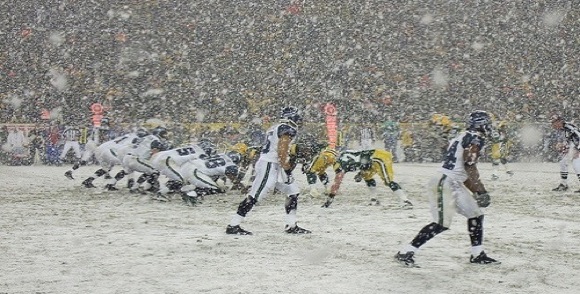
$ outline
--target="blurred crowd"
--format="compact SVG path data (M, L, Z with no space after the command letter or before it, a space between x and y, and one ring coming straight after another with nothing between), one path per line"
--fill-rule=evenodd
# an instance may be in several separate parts
M339 120L345 123L384 122L388 116L397 121L410 123L427 119L435 112L446 113L452 117L462 117L473 109L483 109L518 121L538 121L555 110L571 118L579 113L580 41L580 7L571 1L485 1L481 0L421 1L305 1L301 0L253 1L53 1L0 2L6 17L0 19L0 91L0 123L38 123L41 108L49 110L52 115L67 119L61 123L86 122L91 104L99 101L109 108L108 115L120 124L157 117L177 123L206 122L262 122L276 116L282 105L291 104L304 108L306 122L323 122L322 104L333 101L338 107Z

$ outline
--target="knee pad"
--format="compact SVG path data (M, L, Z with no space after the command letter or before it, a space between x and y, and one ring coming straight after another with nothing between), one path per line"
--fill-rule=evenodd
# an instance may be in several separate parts
M400 185L398 183L394 182L390 182L389 185L390 189L394 192L398 190L402 189Z
M370 180L365 180L366 183L368 187L376 187L376 181L373 179L368 179Z

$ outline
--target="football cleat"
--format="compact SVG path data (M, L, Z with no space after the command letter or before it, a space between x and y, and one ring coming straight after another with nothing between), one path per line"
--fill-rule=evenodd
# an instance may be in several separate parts
M234 226L228 225L226 229L226 234L237 235L252 235L252 232L243 229L238 225Z
M414 252L410 251L409 252L403 253L399 252L394 256L397 261L406 266L407 266L411 267L415 265L415 262L413 258L414 256Z
M151 197L153 198L151 199L163 202L169 202L170 200L167 196L160 193L157 193Z
M311 232L311 231L300 227L296 225L295 225L292 227L286 225L285 230L286 233L291 234L310 234Z
M501 262L489 257L483 251L476 257L475 258L472 254L470 258L470 263L479 264L500 264Z
M71 180L75 179L74 178L72 175L72 171L68 171L64 173L65 177Z
M573 192L577 193L580 193L580 189L576 191Z
M405 200L400 206L400 208L405 209L413 209L413 205L409 200Z
M140 187L135 189L131 189L128 191L132 194L139 194L143 195L147 194L146 191L142 190L144 189Z
M200 204L202 203L198 200L202 197L200 196L190 196L184 193L182 195L182 199L186 205L191 206L197 206L195 205Z
M93 181L86 179L88 180L83 181L82 184L84 187L89 188L96 188L96 186L91 182Z
M362 181L362 177L360 173L356 174L354 178L355 182L360 182Z
M111 191L118 191L118 187L117 189L113 184L107 184L105 187L106 190Z
M515 175L514 174L514 172L510 170L511 171L506 171L506 175L507 174L511 176Z
M564 191L568 190L568 185L566 185L561 183L555 188L551 190L554 191Z

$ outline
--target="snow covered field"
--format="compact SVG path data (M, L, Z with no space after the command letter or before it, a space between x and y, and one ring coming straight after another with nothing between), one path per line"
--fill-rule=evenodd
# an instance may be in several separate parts
M166 203L157 202L122 191L110 192L80 188L80 182L98 167L92 166L79 169L75 181L68 180L62 175L69 167L18 167L0 166L0 293L349 293L578 293L580 286L580 219L578 215L580 194L571 192L580 188L574 174L570 174L571 191L559 193L550 190L559 183L558 166L553 163L512 163L515 176L490 182L490 163L481 163L480 168L493 202L486 211L484 244L489 255L502 261L501 265L485 266L469 264L469 240L464 217L457 216L450 230L427 243L415 257L421 268L405 268L393 260L393 255L430 220L427 201L423 195L424 185L438 165L395 163L395 176L416 206L413 211L397 210L395 196L384 186L379 206L370 206L365 184L353 181L350 173L331 209L320 208L323 200L304 196L299 204L298 217L301 226L313 230L313 234L304 236L286 235L283 231L283 197L274 194L253 210L242 226L254 232L254 236L231 236L224 233L227 224L243 196L235 193L206 198L199 207L188 207L177 201ZM295 174L299 181L305 182L303 175ZM102 187L102 180L94 183Z

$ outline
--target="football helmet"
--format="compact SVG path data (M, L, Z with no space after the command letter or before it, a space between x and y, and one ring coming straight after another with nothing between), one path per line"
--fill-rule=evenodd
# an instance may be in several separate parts
M159 138L167 139L167 137L168 133L166 128L162 127L157 127L151 131L151 133Z
M351 172L357 170L358 167L360 167L360 153L356 152L347 151L340 154L339 161L342 169L346 172Z
M302 123L302 117L297 108L290 106L286 107L284 107L281 112L280 118L280 122L288 124L294 128L299 127Z
M156 149L160 151L164 151L169 149L169 147L167 143L161 141L155 140L151 143L151 149Z
M234 151L230 151L225 154L237 165L240 164L241 160L242 162L242 157L239 152Z
M142 128L140 128L136 131L136 135L140 138L142 138L148 135L149 135L149 133L146 129Z
M197 145L204 150L206 155L211 156L217 154L217 147L211 142L208 139L204 138L200 140L200 141Z
M467 123L467 130L473 131L477 131L487 136L491 134L493 130L491 118L487 112L480 110L476 110L470 114Z

